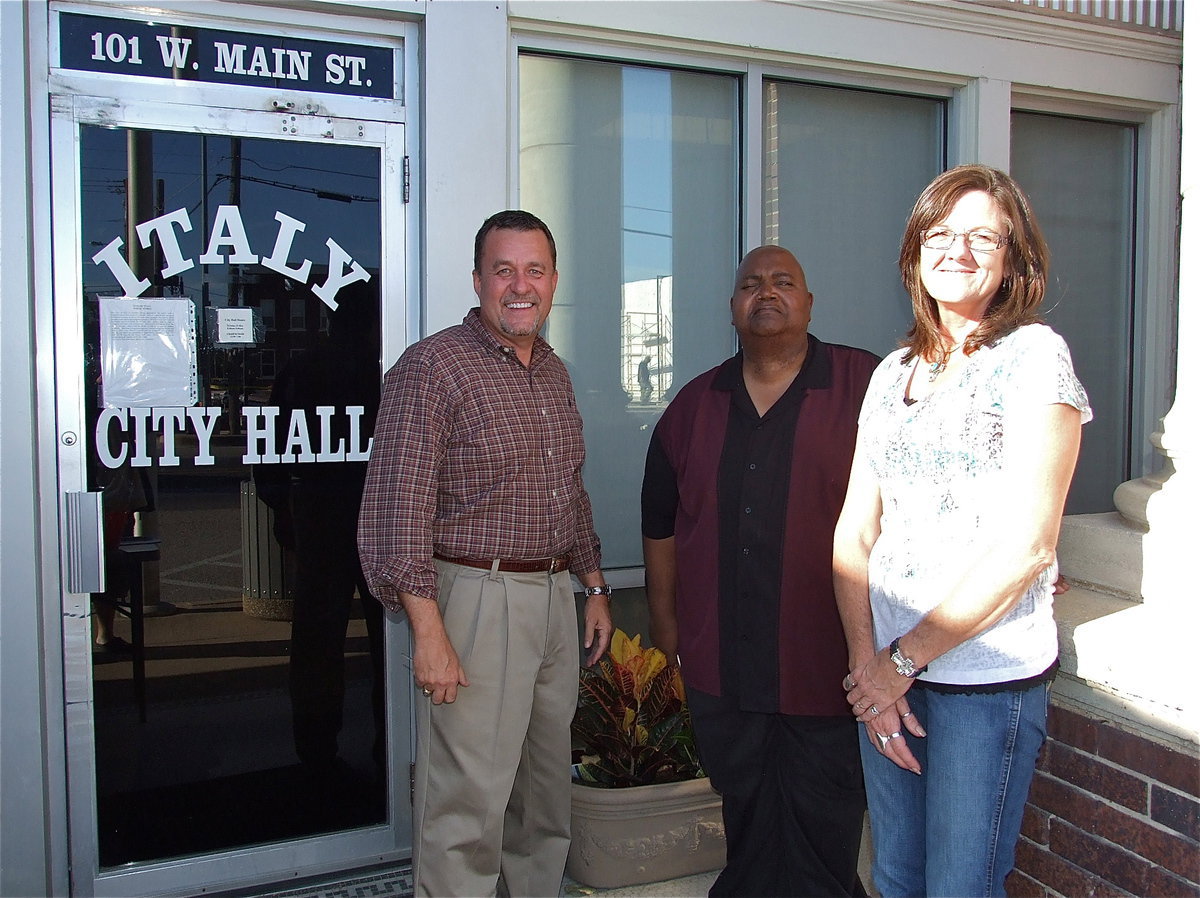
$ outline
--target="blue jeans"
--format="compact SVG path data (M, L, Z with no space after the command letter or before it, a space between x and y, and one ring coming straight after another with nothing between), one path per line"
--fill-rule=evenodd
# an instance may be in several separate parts
M1045 740L1049 683L1026 689L992 694L944 694L916 687L907 692L908 703L928 734L924 739L905 733L906 742L921 765L922 776L900 768L876 751L863 726L859 733L874 850L873 879L883 898L915 896L1005 896L1004 881L1014 864L1015 848L1038 754Z

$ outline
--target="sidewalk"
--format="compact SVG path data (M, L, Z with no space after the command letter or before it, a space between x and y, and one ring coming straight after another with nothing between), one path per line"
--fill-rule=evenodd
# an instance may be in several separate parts
M635 896L644 896L656 898L705 898L719 871L712 872L671 880L607 890L580 885L568 879L564 883L562 894L565 898L579 898L579 896L605 896L605 898L625 898Z
M642 886L626 886L622 888L593 888L589 886L583 886L569 879L563 882L563 898L579 898L583 896L605 896L605 898L622 898L640 896L659 898L706 898L709 889L720 870L713 870L713 873L698 873L694 876L685 876L681 879L670 879L659 882L649 882Z

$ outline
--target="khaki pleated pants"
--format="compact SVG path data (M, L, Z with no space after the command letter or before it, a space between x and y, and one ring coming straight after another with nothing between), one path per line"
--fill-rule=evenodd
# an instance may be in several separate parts
M471 682L452 703L435 705L416 690L417 747L414 790L414 895L441 898L473 898L477 896L559 896L570 836L570 724L577 703L579 664L578 627L569 573L512 573L482 570L439 561L439 603L448 635Z

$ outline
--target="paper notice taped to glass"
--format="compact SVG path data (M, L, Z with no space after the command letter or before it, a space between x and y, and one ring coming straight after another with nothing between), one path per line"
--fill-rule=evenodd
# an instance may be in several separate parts
M190 299L154 298L101 297L100 302L100 344L103 405L108 408L187 406L195 405L198 397L196 336L194 304Z

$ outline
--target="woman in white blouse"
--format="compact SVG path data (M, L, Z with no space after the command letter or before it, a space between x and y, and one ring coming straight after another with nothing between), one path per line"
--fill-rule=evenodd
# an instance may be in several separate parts
M852 667L843 684L858 721L875 853L873 876L882 896L1003 895L1038 752L1044 740L1049 685L1057 668L1057 636L1051 609L1058 530L1089 406L1062 339L1037 318L1046 285L1047 249L1024 193L1007 174L985 166L968 164L941 174L919 196L903 237L899 266L916 315L905 341L877 368L863 405L848 493L835 535L835 585Z

